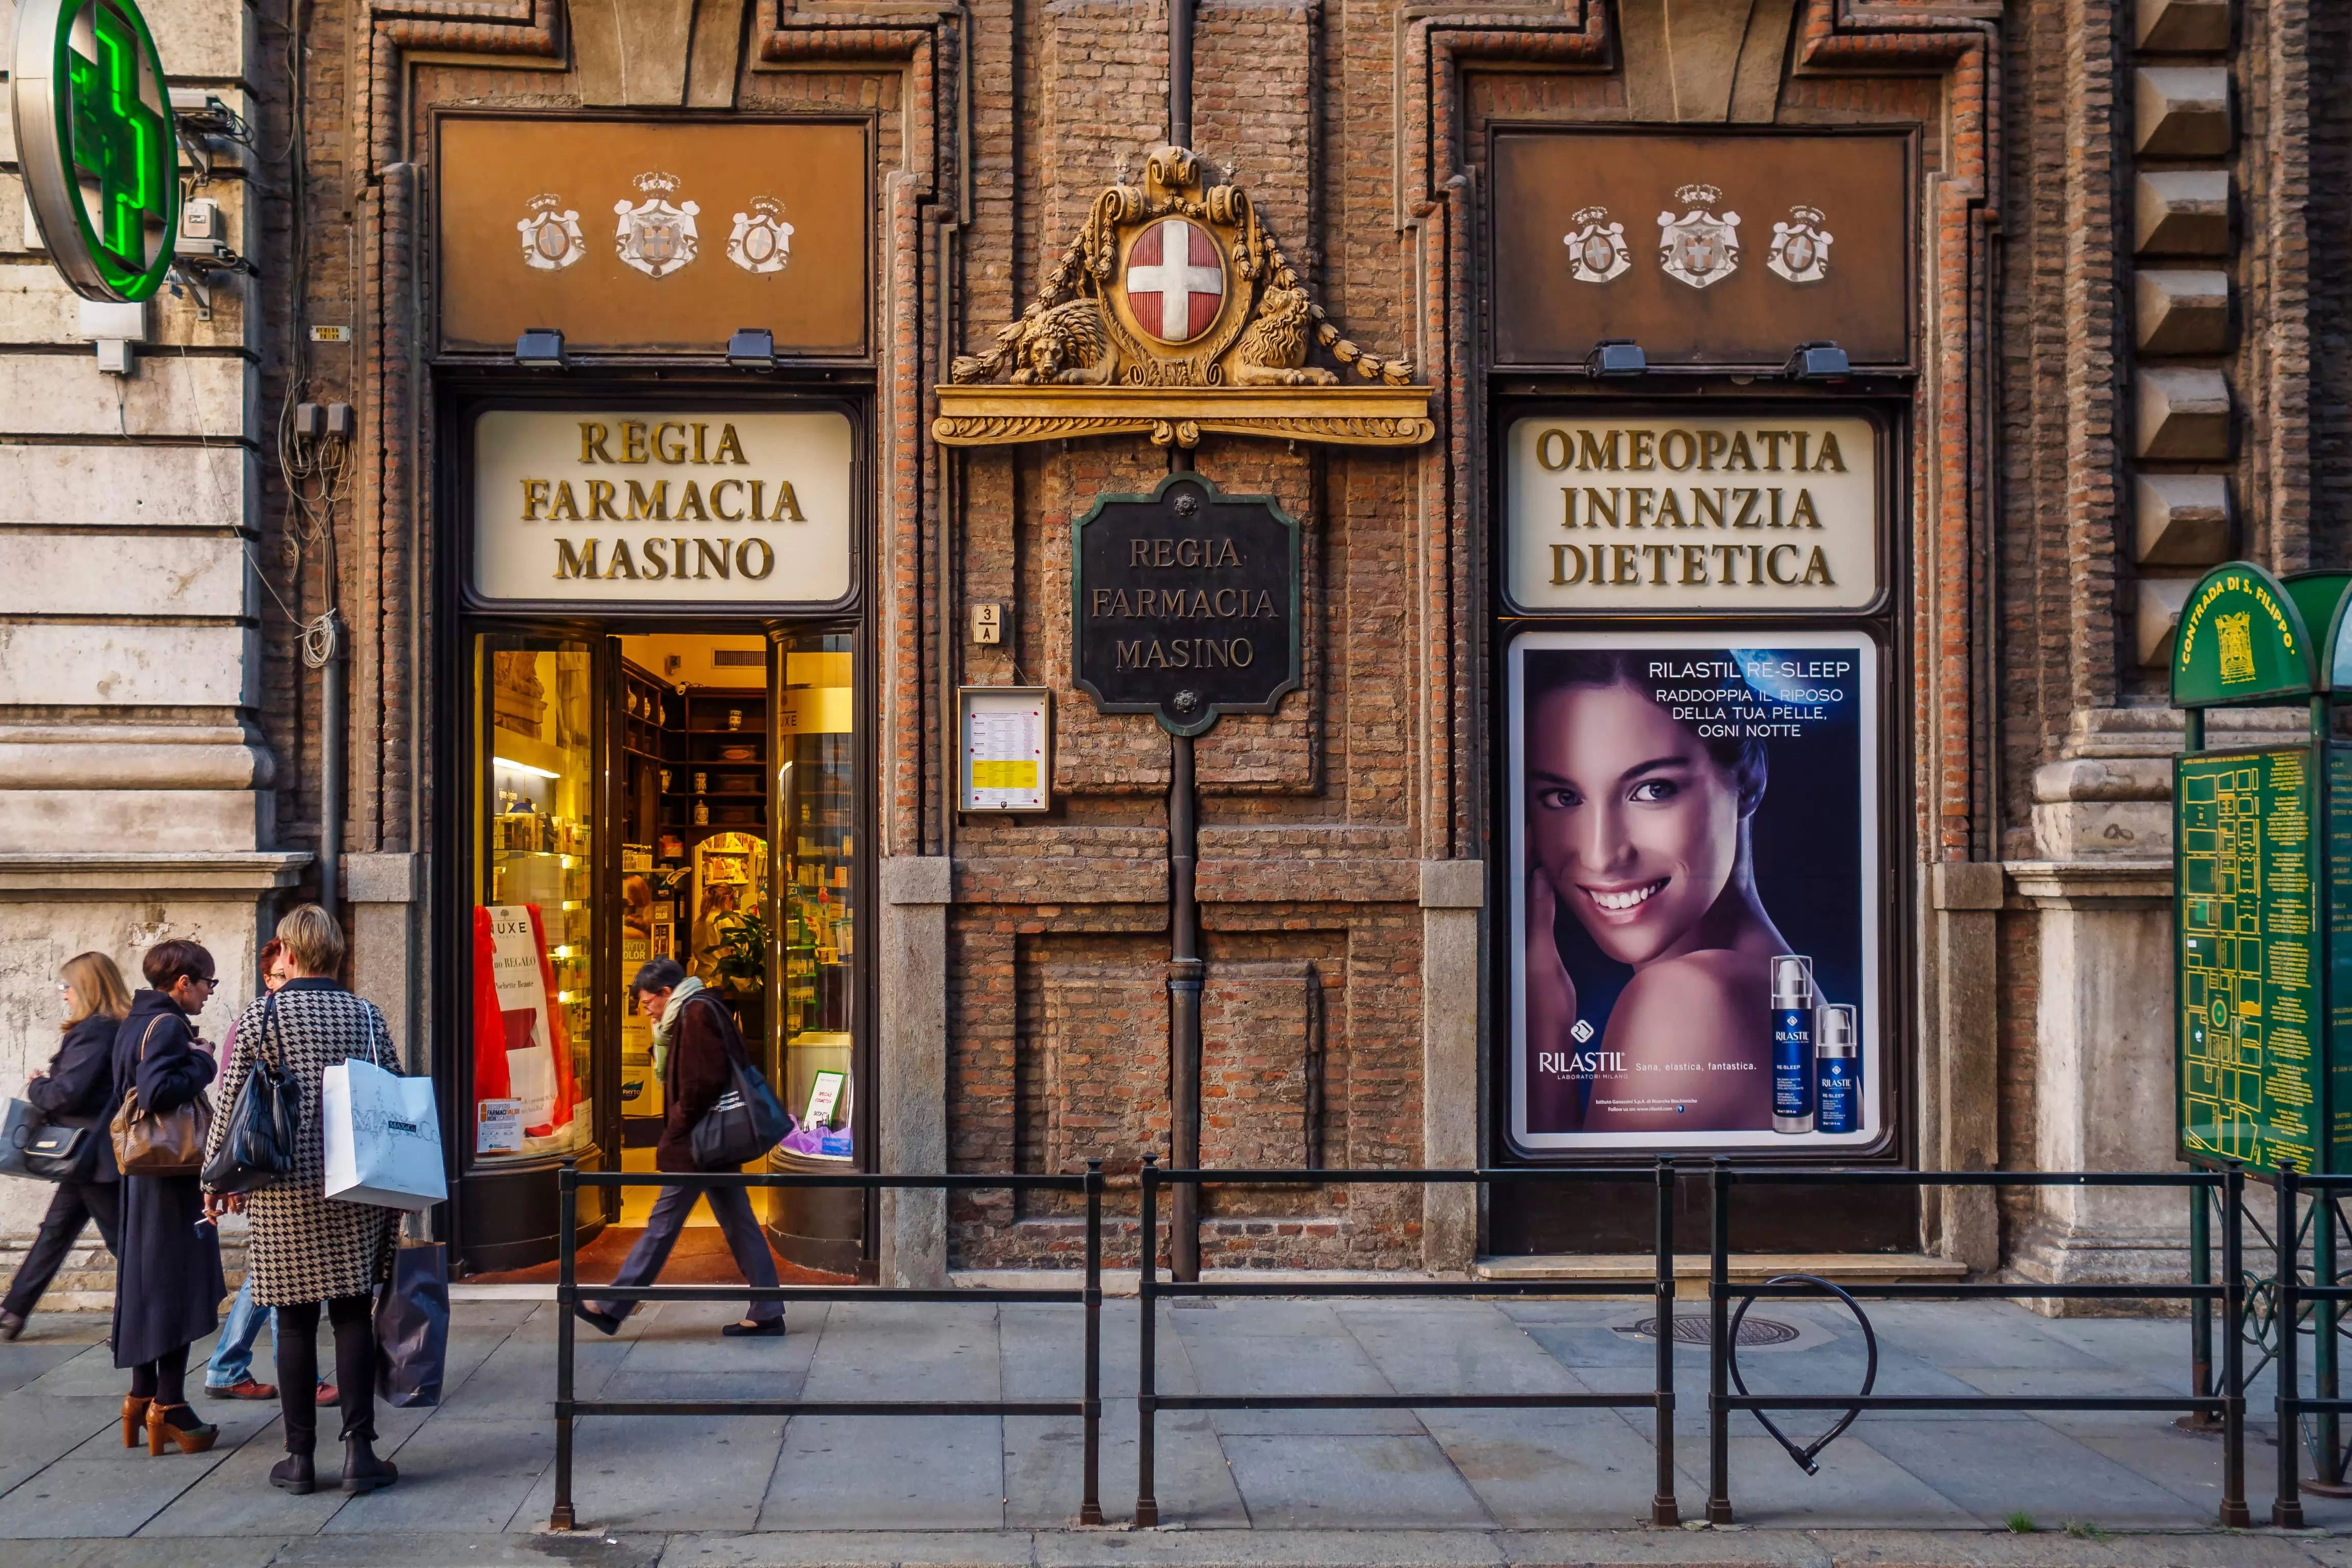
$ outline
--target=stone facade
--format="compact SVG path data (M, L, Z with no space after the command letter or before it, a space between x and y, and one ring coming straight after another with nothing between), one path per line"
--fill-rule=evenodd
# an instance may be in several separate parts
M1902 125L1920 137L1920 314L1897 623L1906 639L1909 868L1884 910L1912 956L1906 1150L1926 1168L2157 1166L2169 1159L2168 761L2179 742L2161 670L2186 584L2231 554L2290 570L2347 559L2331 503L2352 478L2352 368L2322 348L2347 336L2352 114L2309 89L2352 61L2352 22L2306 0L1564 0L1435 13L1375 1L1203 0L1196 30L1193 145L1236 175L1343 330L1433 384L1436 442L1401 452L1210 438L1199 467L1227 489L1272 494L1306 525L1306 683L1272 715L1225 719L1202 743L1206 1163L1406 1166L1488 1160L1496 1019L1491 563L1497 455L1481 280L1494 124ZM226 0L150 0L174 79L218 92L256 128L211 184L262 270L196 302L159 300L136 375L102 376L0 175L0 519L21 566L0 581L0 1071L37 1064L48 1039L49 972L68 952L194 932L214 944L236 1005L270 901L317 880L320 690L295 624L324 608L322 533L332 536L352 659L344 881L357 981L427 1060L429 828L455 760L436 754L431 584L448 543L435 512L434 372L425 363L433 113L443 108L872 113L877 132L873 626L877 668L879 1157L894 1169L1061 1170L1097 1153L1120 1175L1167 1142L1168 742L1147 718L1100 715L1068 688L1068 520L1100 492L1150 489L1169 457L1128 437L950 452L926 436L941 367L1021 310L1098 188L1166 135L1164 12L1092 0L902 6L716 0L568 7L557 0L319 0L287 17ZM1464 1269L1479 1246L1467 1190L1223 1193L1207 1206L1207 1263ZM2170 1207L2092 1195L1955 1193L1928 1202L1919 1249L2042 1279L2132 1278L2178 1268L2182 1229ZM1044 819L958 816L941 768L946 686L1023 681L1055 689L1055 811ZM881 1218L887 1278L1068 1259L1078 1232L1056 1203L900 1194ZM349 497L328 509L279 463L280 405L295 397L357 409ZM1013 605L1001 645L965 644L966 604ZM23 1229L40 1194L6 1192L0 1226ZM308 341L330 322L355 329L348 348Z

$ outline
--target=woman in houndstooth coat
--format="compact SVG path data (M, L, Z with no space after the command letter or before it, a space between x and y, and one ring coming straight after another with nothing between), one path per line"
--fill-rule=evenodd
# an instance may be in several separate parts
M324 1198L321 1078L328 1067L356 1058L396 1072L399 1062L384 1020L374 1005L336 984L344 952L343 935L331 915L309 904L291 911L277 927L294 976L280 990L252 1004L239 1020L234 1049L222 1073L211 1142L216 1152L257 1057L291 1076L300 1120L293 1171L251 1194L209 1199L215 1211L242 1210L248 1215L247 1268L254 1279L256 1305L277 1309L278 1364L288 1458L270 1472L273 1484L301 1494L314 1489L316 1329L322 1303L333 1325L345 1449L343 1490L355 1493L391 1484L397 1472L373 1454L373 1292L388 1277L397 1237L398 1210Z

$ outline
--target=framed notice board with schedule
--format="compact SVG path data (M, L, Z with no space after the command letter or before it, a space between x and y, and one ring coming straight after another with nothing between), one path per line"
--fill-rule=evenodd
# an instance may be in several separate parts
M1024 687L969 687L960 689L961 785L960 809L971 812L1037 812L1050 809L1051 698L1047 689Z

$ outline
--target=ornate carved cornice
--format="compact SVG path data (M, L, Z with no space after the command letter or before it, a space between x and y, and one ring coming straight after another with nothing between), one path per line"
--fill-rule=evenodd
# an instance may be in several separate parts
M1361 446L1414 446L1431 439L1435 427L1427 416L1429 388L1265 388L1038 387L943 385L937 388L940 415L931 426L934 438L949 446L988 446L1087 436L1148 433L1155 445L1192 448L1209 432Z

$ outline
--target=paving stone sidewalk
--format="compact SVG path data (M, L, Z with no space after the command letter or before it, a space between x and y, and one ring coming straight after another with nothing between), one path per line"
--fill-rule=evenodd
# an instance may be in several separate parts
M0 1357L0 1568L68 1563L238 1568L270 1563L1024 1564L1154 1568L1580 1563L2126 1564L2352 1566L2352 1503L2306 1498L2312 1533L2216 1531L2221 1446L2150 1414L1871 1414L1829 1448L1811 1478L1745 1416L1732 1436L1732 1494L1741 1530L1643 1530L1654 1467L1645 1411L1172 1412L1158 1426L1159 1531L1133 1531L1137 1306L1130 1299L1104 1309L1103 1530L1076 1530L1082 1434L1076 1418L590 1417L576 1428L577 1533L546 1533L552 1491L553 1306L530 1300L458 1304L445 1397L437 1409L380 1412L383 1443L404 1469L400 1486L365 1498L283 1496L265 1478L281 1447L274 1406L208 1402L224 1438L211 1455L156 1458L121 1448L114 1415L127 1378L110 1366L98 1317L43 1316ZM1165 1393L1640 1390L1655 1352L1632 1327L1648 1308L1624 1301L1265 1301L1163 1304L1158 1374ZM1078 1309L975 1302L939 1306L878 1302L794 1307L785 1341L720 1339L732 1305L678 1302L640 1311L616 1341L582 1331L578 1378L583 1398L1074 1398L1080 1388ZM2188 1327L2180 1321L2043 1319L2004 1302L1874 1304L1884 1393L2178 1394L2188 1387ZM1864 1348L1852 1322L1824 1307L1772 1303L1788 1342L1742 1352L1758 1391L1838 1393L1858 1384ZM1686 1518L1706 1498L1705 1350L1677 1353L1676 1488ZM2248 1446L2250 1502L2266 1519L2275 1451L2263 1419Z

